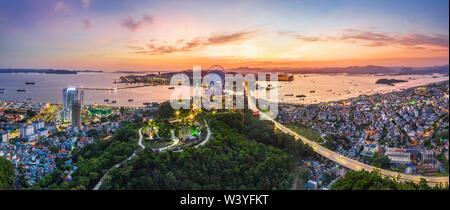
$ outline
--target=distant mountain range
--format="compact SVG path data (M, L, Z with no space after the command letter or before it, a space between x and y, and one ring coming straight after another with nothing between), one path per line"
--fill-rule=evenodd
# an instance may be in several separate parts
M0 73L35 73L54 74L76 74L79 72L101 72L103 71L95 70L66 70L48 69L0 69Z
M374 74L397 75L422 74L433 74L431 73L448 74L449 72L449 65L426 67L390 67L376 66L371 65L367 66L359 66L341 67L313 68L273 68L275 69L257 68L242 67L225 70L228 72L251 73L264 72L292 73L301 74L336 74L340 73L355 74Z
M342 73L353 74L371 74L394 75L430 74L434 73L445 74L449 75L449 65L425 67L389 67L369 65L367 66L333 67L319 68L261 68L241 67L228 69L224 70L227 72L242 73L267 73L271 72L297 74L338 74ZM35 73L58 74L75 74L79 72L104 72L100 70L66 70L44 69L0 69L0 73ZM147 71L134 71L120 70L115 73L126 73L130 74L137 73L154 73L158 72L157 70ZM170 72L176 72L191 71L190 69L188 70L178 71L168 71ZM169 72L167 71L160 71L163 72Z

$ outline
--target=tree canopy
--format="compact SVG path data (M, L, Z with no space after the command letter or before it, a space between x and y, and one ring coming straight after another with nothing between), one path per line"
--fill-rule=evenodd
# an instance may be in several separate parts
M15 183L14 171L13 164L5 158L4 157L0 157L0 190L5 190L14 189Z
M209 124L213 134L212 138L205 146L197 148L185 148L183 152L174 152L156 153L149 149L145 150L132 160L126 163L120 168L112 170L107 182L104 182L101 189L270 189L290 189L292 182L292 174L295 168L293 157L304 157L312 154L311 149L293 138L276 131L270 122L262 121L248 113L239 112L235 113L224 113L212 115L208 115Z
M443 189L449 189L448 186L437 185L433 188L427 184L426 180L422 179L420 183L416 184L412 182L402 182L397 180L396 178L382 177L379 171L375 170L371 172L366 171L352 171L347 173L344 178L339 179L331 186L331 190L420 190Z

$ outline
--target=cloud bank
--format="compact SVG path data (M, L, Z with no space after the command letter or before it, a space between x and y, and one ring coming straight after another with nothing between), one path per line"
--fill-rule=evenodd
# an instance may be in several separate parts
M207 38L202 38L198 37L186 42L183 40L178 40L176 45L169 45L157 46L152 42L146 46L146 50L138 50L134 53L141 54L157 55L168 54L178 52L186 52L190 51L194 49L200 49L209 46L221 45L225 44L234 43L241 41L247 40L253 37L258 31L244 31L228 34L214 35ZM135 50L142 48L128 46L129 49ZM181 46L178 45L184 42Z
M401 34L386 34L378 32L352 29L346 29L336 35L316 36L304 36L290 32L285 31L279 32L279 35L289 35L303 42L323 42L332 41L348 43L361 45L371 47L379 47L386 46L403 47L415 49L422 49L421 45L422 46L428 46L449 49L449 39L448 35L440 34L432 34L430 35L417 33Z
M131 17L129 17L121 21L121 26L122 26L131 31L135 31L144 25L153 23L154 19L153 16L149 15L145 15L140 19L135 19Z

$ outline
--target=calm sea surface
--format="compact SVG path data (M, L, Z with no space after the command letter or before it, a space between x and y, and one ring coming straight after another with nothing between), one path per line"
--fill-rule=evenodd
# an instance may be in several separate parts
M137 86L134 84L114 84L115 79L118 81L123 74L113 73L80 73L72 75L64 74L47 74L25 73L13 73L9 74L0 74L0 89L4 88L6 90L0 90L0 99L7 100L25 100L30 97L33 102L39 102L62 103L62 90L66 87L107 88ZM152 86L148 87L123 89L113 91L103 90L84 90L84 104L107 104L103 101L106 99L118 101L115 105L120 106L143 106L143 102L160 102L168 100L173 90L169 90L167 86ZM25 85L25 82L35 82L35 85ZM17 92L18 89L25 89L27 92ZM133 98L132 102L127 101Z
M345 99L364 94L382 93L399 90L405 88L427 84L433 82L445 81L449 79L444 75L413 75L391 76L361 75L347 75L343 74L333 75L326 75L311 74L307 75L295 75L295 80L292 82L278 82L278 101L289 103L315 103ZM0 73L0 100L18 100L23 101L30 97L33 102L39 102L62 103L62 90L66 87L107 88L135 86L137 84L114 84L115 79L119 81L120 76L125 74L113 73L80 73L73 75L68 75L25 73L10 73L6 74ZM84 95L84 104L105 104L104 99L117 100L116 106L143 106L143 102L161 102L169 100L171 95L174 90L169 90L167 86L151 86L139 88L123 89L113 91L103 90L85 90ZM409 80L404 83L399 83L394 86L390 86L381 84L374 84L380 78ZM294 96L302 94L307 96L302 100ZM25 82L35 82L35 85L25 85ZM25 89L27 92L17 92L18 89ZM128 99L134 99L130 103Z

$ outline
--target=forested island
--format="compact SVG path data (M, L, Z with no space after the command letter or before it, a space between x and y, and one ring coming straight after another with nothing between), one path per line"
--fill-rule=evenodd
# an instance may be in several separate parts
M394 86L395 83L399 83L408 82L405 80L389 79L380 79L376 81L375 84L385 84L389 85Z

